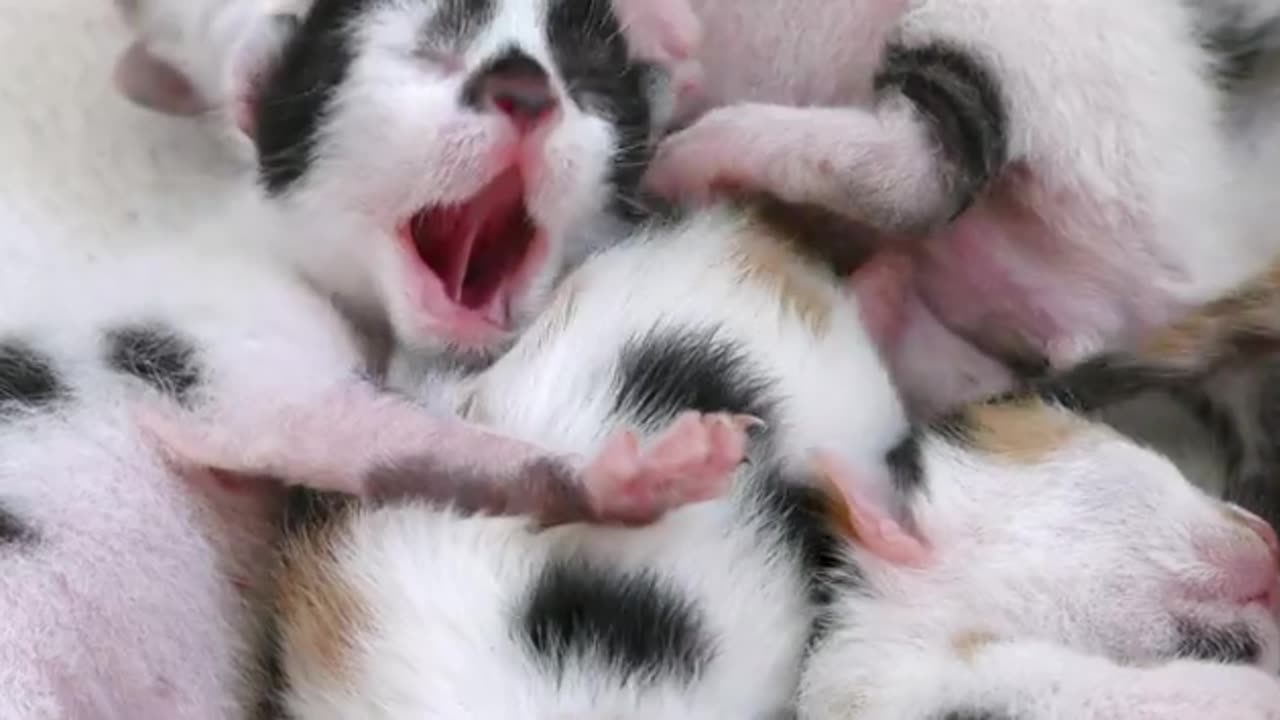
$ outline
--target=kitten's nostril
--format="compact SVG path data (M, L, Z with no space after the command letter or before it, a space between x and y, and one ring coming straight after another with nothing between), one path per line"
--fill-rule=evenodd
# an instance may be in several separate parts
M553 109L556 103L549 85L545 79L539 80L517 77L492 77L486 84L485 93L491 105L515 120L523 122L536 121Z
M526 129L550 113L559 102L547 71L534 58L516 49L511 49L496 58L477 73L466 86L465 95L468 102L479 109L500 112L511 118L521 129Z

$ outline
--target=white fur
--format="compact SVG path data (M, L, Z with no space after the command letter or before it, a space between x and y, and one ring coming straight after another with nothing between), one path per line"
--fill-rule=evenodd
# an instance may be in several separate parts
M244 181L245 168L229 156L225 147L199 125L143 112L119 96L112 86L111 65L130 37L109 4L96 0L51 0L35 4L16 1L0 3L0 40L6 51L0 70L0 168L0 236L6 244L27 243L40 254L47 245L68 247L86 258L101 259L123 247L184 237L193 218L218 215L226 189Z
M918 532L935 548L935 562L922 571L883 564L863 551L855 554L876 592L871 598L850 594L836 603L837 628L809 661L801 694L801 718L925 718L963 710L1030 718L1209 717L1272 718L1280 708L1280 640L1275 607L1228 602L1214 592L1225 569L1209 558L1246 557L1275 565L1258 537L1231 520L1223 505L1191 486L1168 460L1104 428L1079 423L1070 439L1040 459L1028 462L965 448L938 436L926 440L924 466L930 489L911 510ZM1162 665L1178 648L1177 617L1221 627L1240 622L1260 647L1259 670L1188 662Z
M137 47L146 52L143 56L131 55L133 48L123 53L117 67L117 80L125 94L148 108L172 114L206 113L217 122L212 123L248 162L253 157L248 124L263 81L273 68L292 30L278 21L283 17L300 18L311 5L310 0L115 0L137 38ZM163 88L155 72L172 72L168 79L179 85ZM142 57L157 61L154 65L142 61Z
M399 340L420 350L435 350L447 344L477 345L476 339L462 334L455 319L432 312L421 298L425 267L400 236L401 225L421 209L464 203L506 170L519 168L526 206L544 239L546 258L534 271L528 287L511 293L505 303L513 331L539 309L562 270L617 233L607 214L610 161L620 142L613 121L594 107L569 100L563 74L547 44L544 0L497 3L494 18L458 47L423 47L425 30L441 3L391 3L376 5L343 30L354 36L354 62L321 126L311 168L276 204L283 227L269 240L300 265L317 284L338 293L357 313L387 317ZM518 48L546 68L559 101L558 113L536 131L524 135L501 113L467 108L462 99L465 82L507 48ZM500 338L483 337L484 344L510 340L510 332ZM268 167L274 162L270 156L260 159Z
M807 602L798 562L773 534L773 518L758 515L749 498L756 471L745 469L730 497L676 511L648 528L633 530L576 525L535 533L524 520L472 518L411 506L357 512L338 533L334 584L354 587L355 602L373 619L356 627L350 673L337 678L305 654L285 655L292 709L302 718L337 718L377 711L390 718L425 714L552 717L770 717L788 706L813 610ZM568 279L555 303L490 370L461 385L456 398L470 418L559 451L591 456L611 430L629 420L615 415L611 386L624 344L655 329L716 327L720 338L738 343L775 386L777 450L801 474L809 447L827 443L873 469L905 428L902 409L861 323L853 296L828 271L793 257L793 266L832 308L828 333L816 334L771 290L744 276L733 255L746 234L763 232L742 216L723 209L647 232L590 260ZM618 686L604 668L574 665L560 683L550 683L535 658L512 637L513 607L552 558L589 557L618 570L653 570L701 610L715 641L716 654L704 673L690 686L668 680ZM848 399L832 396L839 387L848 387Z
M652 173L660 188L698 194L720 179L773 192L788 200L820 204L893 234L942 227L917 251L918 286L928 305L946 324L989 350L1044 357L1058 367L1122 344L1192 306L1223 293L1275 250L1273 241L1249 231L1239 212L1267 187L1238 176L1222 126L1221 97L1210 77L1211 60L1198 42L1194 12L1184 4L1165 0L1001 3L988 0L917 0L907 3L774 4L690 0L704 27L705 114L666 142ZM975 54L996 77L1008 117L1008 166L967 212L945 227L947 203L937 149L927 126L895 91L872 100L867 93L886 40L910 48L938 42Z
M286 589L296 595L336 588L355 621L343 628L350 652L330 664L285 640L290 706L304 718L335 718L377 711L394 718L436 713L546 717L770 717L788 704L800 645L815 609L796 601L795 566L758 532L743 490L759 477L745 468L731 497L680 510L647 528L621 531L573 525L539 533L520 520L473 518L410 505L357 511L325 534L335 543L325 586ZM1071 717L1079 703L1111 702L1108 689L1083 685L1069 696L1046 696L1039 688L1067 682L1073 666L1093 673L1118 661L1158 665L1176 652L1175 616L1221 624L1244 621L1262 649L1260 664L1273 672L1280 663L1280 638L1271 609L1222 602L1215 592L1245 581L1238 568L1276 562L1260 538L1233 521L1225 507L1195 490L1167 461L1113 433L1057 410L1038 410L1071 430L1044 458L1026 462L927 434L922 449L927 488L907 500L913 527L937 555L922 571L892 565L868 550L850 549L865 581L836 602L837 625L805 672L802 718L931 717L981 701L1001 710L1033 696L1034 718ZM782 303L741 274L729 257L754 227L732 212L716 210L672 227L658 228L592 259L567 280L560 297L506 356L451 398L474 419L567 452L590 453L609 429L619 348L648 329L710 325L745 346L766 375L777 378L779 451L797 461L814 445L832 446L856 462L864 492L892 503L885 476L872 468L905 429L886 379L842 289L831 283L828 296L840 303L828 334L817 338ZM616 685L606 668L574 665L558 683L519 639L518 617L533 582L550 561L586 556L618 570L654 569L705 612L721 649L707 674L688 687ZM1199 690L1180 691L1167 680L1115 690L1144 710L1172 698L1179 708L1259 712L1273 683L1258 671L1205 664L1168 665L1161 676L1205 680ZM972 675L951 643L965 633L989 632L1021 654L993 665L992 675ZM849 399L831 395L837 387L850 387Z
M0 716L25 718L138 717L222 718L239 716L257 699L254 656L259 616L252 602L262 589L262 558L274 536L269 493L257 492L229 500L176 476L133 426L130 408L153 391L140 381L108 370L106 333L130 323L165 323L192 341L202 381L192 397L212 408L241 414L266 397L305 396L351 376L361 361L359 348L334 310L271 267L223 255L163 251L129 254L92 266L66 258L53 274L25 266L26 282L6 277L0 334L8 341L23 340L52 357L59 378L71 388L72 397L54 411L1 421L0 502L37 536L31 543L0 548L6 590L0 594L5 620L0 637Z
M549 447L578 450L600 441L612 398L600 389L601 379L613 375L624 343L654 330L715 328L718 336L735 342L780 386L780 455L798 460L815 446L847 447L857 461L874 467L906 426L896 392L864 327L852 289L837 283L827 270L794 257L788 270L811 286L831 310L824 334L809 329L786 300L746 277L735 256L752 242L742 237L770 232L737 212L721 208L696 214L680 226L643 231L624 245L596 256L566 281L566 292L573 292L575 309L566 327L556 331L554 311L542 317L518 344L478 380L471 413L520 437L532 438ZM764 244L784 242L776 237L763 239ZM573 413L558 405L571 402Z

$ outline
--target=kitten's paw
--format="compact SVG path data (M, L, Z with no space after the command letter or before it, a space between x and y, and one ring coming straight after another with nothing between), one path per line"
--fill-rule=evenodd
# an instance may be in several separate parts
M619 430L607 440L602 450L586 467L583 480L597 512L602 521L636 524L652 522L671 509L720 496L728 489L735 469L745 460L749 428L760 424L760 420L747 416L688 412L679 417L644 449L632 430Z
M761 189L761 182L750 172L752 144L744 140L740 120L722 110L711 111L691 126L672 135L662 142L649 169L646 181L650 189L666 198L694 205L706 204L715 197L732 194L744 190Z

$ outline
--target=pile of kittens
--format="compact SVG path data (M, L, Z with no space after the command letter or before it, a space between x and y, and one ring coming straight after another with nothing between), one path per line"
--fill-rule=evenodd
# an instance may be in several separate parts
M1263 0L790 0L54 0L14 11L0 41L22 59L0 89L8 110L0 126L0 456L0 719L735 718L826 720L1280 720L1280 487L1273 355L1280 349L1280 238L1273 230L1280 123L1280 3ZM30 35L42 23L99 37L108 15L131 40L46 60ZM100 105L76 83L111 89Z

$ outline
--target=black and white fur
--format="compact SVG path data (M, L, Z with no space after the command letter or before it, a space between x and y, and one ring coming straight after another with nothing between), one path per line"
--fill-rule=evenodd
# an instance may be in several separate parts
M857 317L857 306L828 270L792 253L783 237L750 216L720 209L645 234L588 262L564 284L552 306L504 358L460 386L454 400L469 418L565 451L589 452L616 423L659 424L687 409L753 414L766 423L727 497L674 512L651 527L627 530L572 525L540 532L526 520L464 515L450 508L409 503L340 507L300 525L285 547L278 590L281 704L297 720L373 713L406 718L429 714L543 717L788 717L809 647L818 648L805 670L799 717L860 718L862 697L899 708L893 682L862 686L863 672L912 673L914 665L860 660L910 651L925 629L936 629L946 649L951 623L995 623L993 630L1043 640L1042 668L1054 657L1083 653L1153 662L1178 656L1183 636L1221 623L1247 622L1253 660L1273 669L1280 659L1274 622L1260 609L1156 603L1165 581L1187 582L1218 569L1201 564L1176 540L1183 531L1215 538L1260 563L1275 563L1262 539L1243 535L1222 506L1198 493L1162 458L1058 409L1014 407L1014 426L1067 427L1071 432L1030 441L976 420L908 433L900 405ZM940 560L929 569L905 569L835 540L841 501L806 462L814 446L834 447L858 473L861 489L913 532L930 539ZM1262 672L1204 664L1181 669L1188 677L1233 678L1236 685L1203 689L1212 708L1250 705L1227 691L1270 687ZM1117 605L1070 603L1105 594L1111 574L1137 572L1126 551L1169 553L1175 564L1156 568ZM974 523L1019 546L1024 562L1002 563L1005 547L964 540ZM973 607L966 598L990 598L988 583L1016 590L1007 604ZM1005 695L983 696L1008 708L1024 687L1015 676ZM1079 548L1063 547L1064 532L1087 527ZM863 644L854 627L865 616L877 634ZM827 303L829 325L814 314L811 292ZM782 275L759 274L762 259L782 262ZM937 716L966 710L942 695ZM1011 511L1024 499L1034 505L1024 524ZM1047 446L1046 460L1028 463L1020 454ZM1085 511L1097 502L1115 503L1105 518ZM1153 514L1146 504L1164 495L1169 501ZM1134 621L1160 633L1131 633ZM1155 708L1159 697L1131 696ZM1179 627L1177 612L1196 623ZM1064 583L1076 589L1055 599Z
M822 596L817 580L827 571L834 539L823 526L828 503L821 489L808 482L807 446L833 444L889 482L883 458L906 427L901 407L858 316L857 304L833 273L787 248L756 218L723 209L648 231L586 263L559 291L552 306L492 368L463 382L454 398L468 418L561 451L590 454L618 426L638 426L649 438L684 410L749 414L764 422L734 487L724 498L675 511L643 532L574 525L538 532L527 520L461 516L457 511L409 503L347 508L286 543L279 635L284 705L293 718L334 718L377 711L395 717L437 714L488 716L774 717L788 708ZM308 629L327 604L345 599L352 622L334 631L346 650L331 664ZM830 402L834 377L849 379L849 402ZM761 263L780 262L776 277ZM794 304L804 294L814 307Z
M662 68L634 57L607 1L519 0L399 2L321 0L312 6L261 94L256 129L261 184L268 198L268 229L259 237L295 262L316 285L337 295L356 315L386 320L397 339L420 353L449 348L481 353L505 345L542 305L562 273L590 251L617 238L640 205L637 183L670 111L670 90ZM436 276L402 233L417 213L464 204L515 174L521 202L540 236L522 285L507 291L497 332L481 331L479 339L446 309L422 298ZM475 91L491 78L517 66L544 82L556 110L532 129L522 129Z

